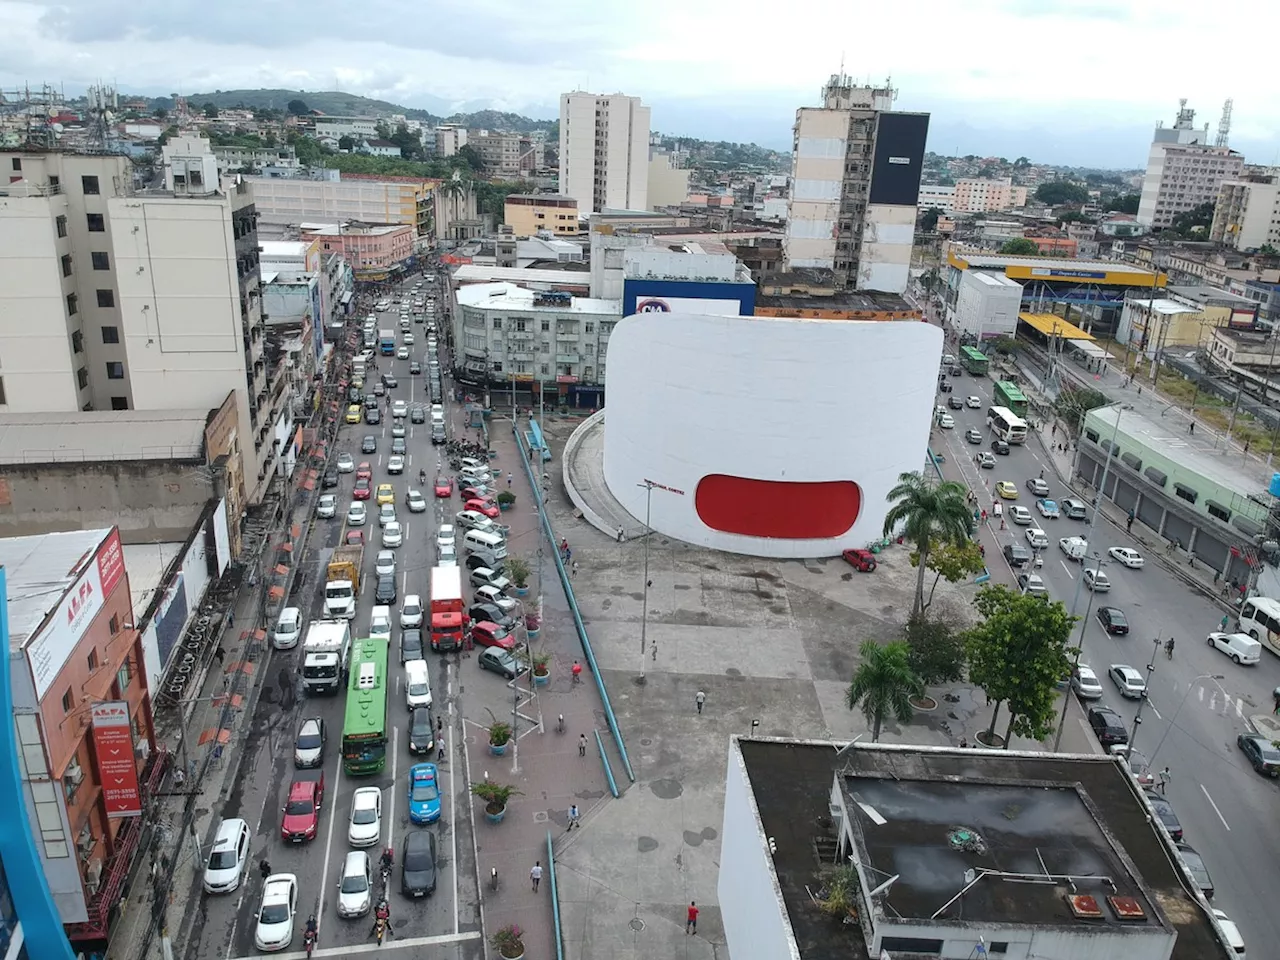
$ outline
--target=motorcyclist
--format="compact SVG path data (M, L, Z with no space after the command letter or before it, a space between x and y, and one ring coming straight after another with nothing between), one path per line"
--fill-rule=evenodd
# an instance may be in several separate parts
M389 929L390 927L390 910L388 900L384 897L380 898L374 910L375 922L371 931L371 935L376 935L378 931L378 927L380 923Z
M313 913L307 920L304 935L305 938L310 938L314 939L317 935L318 931L318 927L316 918Z

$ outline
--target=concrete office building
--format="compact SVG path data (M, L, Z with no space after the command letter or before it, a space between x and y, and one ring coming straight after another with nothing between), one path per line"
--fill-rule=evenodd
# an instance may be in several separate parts
M136 188L128 160L116 156L34 152L0 152L0 166L19 179L0 188L0 403L0 412L23 413L122 410L218 409L234 392L238 422L232 444L243 489L236 501L253 505L266 496L294 419L284 359L270 340L262 317L257 229L253 192L237 178L219 182L215 157L201 138L176 138L164 147L164 188Z
M536 166L535 161L538 150L531 139L526 135L504 131L494 131L480 130L468 136L467 143L479 154L486 174L512 180L533 174Z
M1187 108L1183 98L1174 127L1158 126L1155 131L1142 186L1137 221L1143 225L1159 228L1171 225L1174 217L1202 204L1216 201L1222 181L1240 178L1244 163L1243 157L1226 146L1215 146L1210 142L1207 123L1200 131L1193 127L1195 111Z
M1010 178L997 179L975 178L966 178L955 181L953 211L957 213L978 213L1008 210L1012 208L1025 206L1027 197L1027 187L1013 185Z
M504 201L504 223L512 229L516 237L532 237L540 231L548 231L554 236L576 236L581 232L577 201L570 197L558 194L511 194Z
M679 206L688 198L689 182L692 171L687 169L681 169L675 166L675 157L670 153L655 150L651 154L648 170L647 199L649 210Z
M441 125L435 129L434 134L436 156L443 158L456 155L460 148L468 144L468 132L465 127L450 125Z
M1237 250L1246 251L1256 250L1266 245L1280 250L1280 175L1270 173L1250 175L1239 179L1224 180L1220 186L1209 239Z
M607 210L643 211L648 209L648 190L650 111L638 98L620 94L600 95L577 91L560 95L560 193L574 198L583 212L601 212Z
M256 207L263 224L291 230L305 222L337 223L350 221L372 224L409 226L413 228L416 248L421 251L434 245L442 215L448 208L440 209L439 181L410 177L344 174L331 170L313 171L304 176L258 177L247 178L253 187Z

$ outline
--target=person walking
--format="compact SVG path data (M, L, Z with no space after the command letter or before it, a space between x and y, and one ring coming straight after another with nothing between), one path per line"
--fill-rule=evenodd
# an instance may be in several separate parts
M700 716L703 711L703 706L706 699L706 694L700 689L696 694L695 699L697 712Z
M578 745L578 752L580 757L585 757L588 742L585 734L580 734Z
M1126 531L1130 532L1135 519L1135 514L1133 508L1128 511L1126 522Z
M1171 773L1170 769L1167 765L1158 775L1160 793L1164 796L1171 778Z
M215 657L220 667L223 667L225 656L225 651L220 644L215 651Z
M530 869L530 877L532 885L532 892L537 892L542 878L543 870L541 866L540 861L536 861L534 866Z
M507 478L508 488L511 489L513 482L513 478L514 476L512 471L508 471Z
M687 910L686 931L686 935L696 935L697 918L700 910L696 907L696 902L691 901Z
M577 560L573 560L571 566L571 578L576 578L576 573L577 575L579 565Z
M618 526L616 534L616 539L618 543L624 542L625 535L623 526Z
M1229 616L1224 614L1220 622L1220 632L1226 632L1228 626L1229 620Z
M260 862L259 868L261 876L264 881L271 875L272 871L269 861L264 857Z
M580 830L580 815L578 806L574 803L569 809L568 816L568 830L571 831L576 825Z

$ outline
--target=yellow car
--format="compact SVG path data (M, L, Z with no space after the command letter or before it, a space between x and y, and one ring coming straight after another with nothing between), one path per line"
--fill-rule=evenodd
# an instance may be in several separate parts
M375 499L377 504L394 504L395 500L395 495L393 485L389 483L382 483L377 486ZM1014 494L1016 497L1016 488Z
M358 404L351 404L348 408L345 419L347 424L356 424L360 423L362 416L362 407Z
M1001 481L996 484L996 492L1000 498L1008 500L1016 500L1020 496L1016 485L1010 481Z

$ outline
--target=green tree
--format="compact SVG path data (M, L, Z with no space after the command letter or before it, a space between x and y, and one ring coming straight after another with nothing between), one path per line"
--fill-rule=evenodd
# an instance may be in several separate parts
M889 492L886 499L892 503L884 519L883 535L887 537L898 531L915 546L915 554L919 559L917 566L917 582L911 616L919 615L924 607L924 582L931 551L935 543L960 541L968 537L971 515L965 496L966 491L963 485L955 481L927 482L920 472L904 472L899 477L899 481Z
M484 166L482 158L476 148L470 144L464 144L454 155L460 163L464 163L468 167L475 173L480 173L484 172Z
M1135 193L1127 193L1112 198L1104 205L1104 212L1118 212L1133 215L1137 214L1140 201L1140 195Z
M1031 165L1031 161L1026 156L1020 156L1013 161L1013 166L1020 169Z
M524 193L533 192L534 185L526 181L500 181L494 182L480 181L475 184L478 211L482 213L488 213L494 215L500 223L505 213L505 200L511 193Z
M1265 243L1256 251L1260 254L1273 257L1278 255L1280 253L1275 246L1270 243Z
M973 603L984 619L965 634L970 680L982 689L994 708L987 735L993 737L1001 705L1007 704L1011 715L1005 738L1005 748L1013 735L1042 740L1052 729L1056 685L1068 675L1075 650L1067 646L1075 620L1061 603L1018 593L1002 585L988 585L981 588Z
M162 120L168 118L168 110L162 107L156 109L151 113L154 118Z
M295 116L301 116L309 114L310 110L305 101L296 98L288 101L286 107L289 113Z
M906 641L909 648L909 666L923 684L927 686L958 681L963 677L966 660L965 637L946 622L922 616L910 618L907 626Z
M1061 223L1078 223L1093 224L1098 221L1078 211L1067 211L1059 216L1058 219Z
M1190 210L1174 216L1170 230L1180 236L1187 238L1201 234L1207 231L1212 223L1215 205L1213 201L1208 201Z
M1133 235L1133 227L1126 225L1121 225L1116 227L1115 234L1118 237L1128 237Z
M897 641L882 645L873 640L865 640L860 649L861 663L855 671L846 694L846 706L851 710L861 706L864 717L872 729L872 741L878 741L883 721L891 718L900 723L908 723L914 713L909 698L924 695L924 684L912 671L909 664L910 650L905 642Z
M219 115L219 109L213 102L208 102L203 105L202 111L205 117L209 119L217 119Z
M1054 410L1074 431L1078 432L1088 411L1107 405L1109 401L1106 395L1095 389L1089 388L1068 388L1064 387L1054 402Z
M355 140L350 135L344 135L339 138L338 144L340 150L350 152L354 150L356 146Z
M1013 256L1035 256L1039 254L1039 247L1032 241L1025 238L1016 238L1006 241L999 249L999 254Z
M1088 191L1083 187L1065 180L1054 180L1042 184L1035 190L1035 199L1043 204L1054 206L1070 203L1085 203L1088 199Z
M935 206L931 206L922 216L920 226L923 233L931 233L936 230L938 219L944 213L941 209Z
M935 575L921 608L922 615L931 606L936 588L941 579L945 579L950 583L957 583L982 573L986 569L985 560L976 541L966 538L954 540L933 541L925 560L925 567ZM910 556L912 567L919 566L920 553L913 550Z

